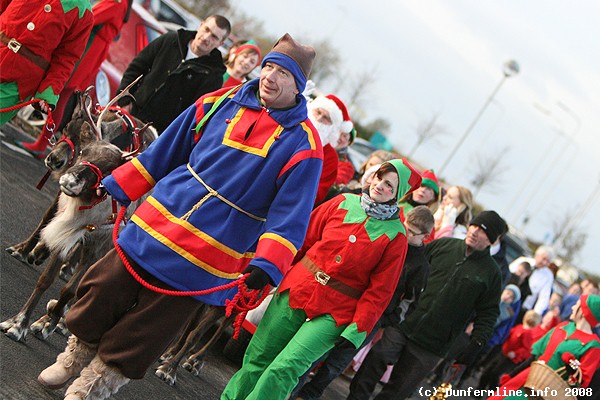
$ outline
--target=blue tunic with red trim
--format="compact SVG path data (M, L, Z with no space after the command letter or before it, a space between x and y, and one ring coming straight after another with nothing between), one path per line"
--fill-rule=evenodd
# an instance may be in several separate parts
M203 116L227 89L205 95L178 117L144 153L117 169L103 181L110 194L123 205L154 189L152 195L138 208L117 241L125 252L143 268L159 279L180 290L203 290L234 281L250 263L264 270L275 284L279 284L303 242L315 197L322 166L322 147L316 130L308 119L304 99L291 109L281 110L261 107L257 97L258 83L258 78L248 83L225 100L197 135L194 129ZM222 305L236 294L237 288L194 298L209 304ZM201 181L217 192L225 201L210 193Z

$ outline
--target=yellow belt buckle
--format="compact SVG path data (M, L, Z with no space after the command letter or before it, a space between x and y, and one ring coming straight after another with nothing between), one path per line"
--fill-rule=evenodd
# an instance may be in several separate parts
M11 39L10 39L7 45L7 47L15 53L17 53L20 49L22 45L14 38L13 38Z
M316 281L323 285L327 285L328 281L329 281L330 277L329 275L322 271L318 271L315 275L315 277Z

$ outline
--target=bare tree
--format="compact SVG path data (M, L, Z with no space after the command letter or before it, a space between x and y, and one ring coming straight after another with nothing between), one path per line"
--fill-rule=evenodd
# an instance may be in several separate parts
M353 110L354 113L360 112L360 106L364 98L367 96L374 81L373 77L377 75L377 67L373 66L370 70L366 70L355 76L355 78L352 77L344 82L345 92L349 94L345 103L349 109Z
M552 229L555 240L553 244L560 256L566 261L573 264L575 258L581 249L585 246L588 236L580 224L572 224L571 221L576 218L577 210L562 210L553 219Z
M231 11L232 9L229 0L205 0L201 1L191 0L177 0L178 3L196 16L202 20L208 16L215 14L226 15L224 16L231 15Z
M474 175L470 182L474 188L473 194L475 198L480 190L484 188L492 191L502 183L502 175L508 170L503 166L503 161L510 147L507 146L491 155L475 154L474 171Z
M414 154L419 147L423 144L439 136L447 133L447 129L442 125L438 124L439 113L433 113L429 119L423 120L420 121L417 126L415 132L417 136L417 140L415 144L412 149L408 153L409 158L414 158Z

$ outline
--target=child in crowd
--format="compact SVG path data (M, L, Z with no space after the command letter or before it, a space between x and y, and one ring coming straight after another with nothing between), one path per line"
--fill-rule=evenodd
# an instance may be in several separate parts
M502 352L493 358L484 369L479 382L479 389L492 389L498 386L500 376L531 356L531 347L534 342L532 334L533 328L540 324L541 317L534 310L530 310L525 313L523 323L512 328L507 339L502 346Z
M557 325L560 321L556 314L552 312L548 312L541 318L541 322L539 325L535 326L532 332L533 341L535 342L545 335L548 331Z
M496 326L500 324L504 321L509 319L515 315L515 311L513 307L513 303L520 300L521 296L521 292L517 286L513 284L508 284L502 292L500 306L499 304L500 313L496 322Z

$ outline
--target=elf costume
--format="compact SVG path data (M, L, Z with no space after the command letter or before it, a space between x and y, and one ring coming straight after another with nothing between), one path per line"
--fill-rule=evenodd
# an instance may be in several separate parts
M595 334L585 332L576 328L576 323L565 321L554 328L532 346L532 353L538 361L543 361L550 367L555 370L564 366L573 358L579 361L582 378L581 387L588 387L592 377L600 365L600 338ZM581 296L581 308L584 317L590 324L592 328L597 325L600 319L600 296L596 295ZM500 387L500 393L522 389L531 368L527 368L519 373ZM523 391L523 396L493 396L488 399L515 398L526 398Z
M126 21L130 9L129 0L104 0L95 4L92 8L94 23L84 54L76 64L75 69L62 92L54 110L53 117L59 131L70 119L75 103L74 99L68 102L73 97L76 90L85 90L89 85L93 85L97 74L102 63L106 58L110 47ZM19 146L24 148L36 156L44 154L50 138L53 132L43 129L35 143L17 142ZM67 107L70 102L73 108ZM64 118L66 111L68 119Z
M90 0L14 0L10 1L2 0L0 6L0 99L1 107L5 108L28 100L33 97L45 100L50 106L55 106L60 93L84 50L93 24ZM0 125L4 124L16 114L16 111L0 113Z
M281 283L247 349L242 369L235 374L225 389L221 399L284 399L292 391L301 375L319 358L332 348L341 337L354 347L358 348L381 316L392 296L397 282L403 266L407 248L405 229L397 214L397 205L393 203L394 213L382 219L370 216L365 193L361 196L353 194L340 195L316 208L312 214L305 242L295 258L295 263ZM392 159L391 163L399 174L399 187L397 192L400 197L420 185L420 176L406 161Z

